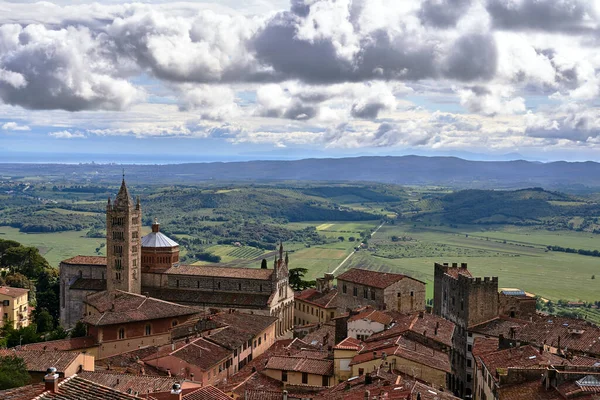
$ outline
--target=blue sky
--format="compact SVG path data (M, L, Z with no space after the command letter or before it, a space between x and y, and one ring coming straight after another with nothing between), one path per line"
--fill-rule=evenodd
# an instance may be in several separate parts
M101 161L134 162L199 161L274 158L336 157L359 155L455 155L474 159L600 160L600 119L598 105L600 60L597 37L600 8L597 1L559 0L229 0L184 2L152 1L146 3L67 1L44 2L0 1L0 160Z

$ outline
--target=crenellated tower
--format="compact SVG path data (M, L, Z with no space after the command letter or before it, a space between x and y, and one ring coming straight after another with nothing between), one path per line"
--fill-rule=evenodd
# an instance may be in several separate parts
M123 176L122 185L114 201L108 200L106 216L107 241L106 245L107 257L107 287L109 291L115 289L133 293L141 294L141 233L142 215L139 197L134 205L129 193Z

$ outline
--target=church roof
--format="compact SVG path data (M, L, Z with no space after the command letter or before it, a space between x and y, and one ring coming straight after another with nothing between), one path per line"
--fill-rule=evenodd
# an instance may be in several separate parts
M98 314L89 315L84 318L84 322L95 326L116 324L139 321L146 321L164 318L196 314L199 311L191 307L172 303L154 298L118 290L96 293L88 296L85 302L98 310Z
M131 198L129 194L128 189L125 182L125 180L123 177L122 184L118 193L115 200L115 204L122 203L123 201L123 203L128 205L132 203Z
M179 244L160 232L152 232L147 235L143 237L141 242L141 246L147 248L167 248L179 246Z
M65 264L74 265L83 265L90 266L88 265L99 266L107 266L107 258L104 256L85 256L79 255L62 261L61 263Z
M274 271L273 269L230 267L221 266L189 265L179 265L181 266L172 267L166 271L166 275L183 275L215 277L226 278L250 279L259 280L270 280Z

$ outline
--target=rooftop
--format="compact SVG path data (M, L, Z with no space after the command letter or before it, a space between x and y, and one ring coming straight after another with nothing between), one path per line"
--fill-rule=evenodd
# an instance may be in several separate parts
M268 361L265 368L268 369L302 372L319 375L333 375L333 361L331 360L306 358L305 357L285 356L273 356Z
M102 371L83 371L77 375L87 380L124 393L138 393L143 394L166 391L170 391L174 383L180 383L180 380L172 377L161 377L145 375L136 375ZM198 387L198 383L192 385Z
M383 289L405 278L414 279L402 274L385 273L381 272L364 269L352 268L337 277L338 281L346 281Z
M102 256L85 256L79 255L68 259L64 260L60 263L72 265L83 265L102 266L107 266L107 261L106 257Z
M386 326L392 323L394 319L390 315L380 311L368 307L365 311L360 312L360 313L349 318L348 323L360 320L366 320L380 323Z
M16 356L23 359L29 372L45 372L49 366L55 367L59 373L63 372L78 358L79 354L75 352L55 351L27 350L17 350L13 349L1 350L0 348L0 356Z
M406 332L412 332L417 335L422 336L435 342L440 343L448 347L452 347L452 340L455 328L455 324L439 316L433 314L425 313L401 314L393 312L385 312L394 318L392 326L388 329L374 334L366 341L374 341L383 339L396 337Z
M230 400L232 399L223 392L215 387L210 385L208 385L190 393L183 396L183 400Z
M190 265L182 265L169 268L166 272L166 274L175 275L186 275L211 277L234 278L242 279L265 280L271 280L274 269L249 268L217 266L205 265L196 266Z
M295 299L304 301L315 305L320 307L327 308L336 308L335 300L337 297L338 293L337 289L334 289L323 292L321 292L313 288L295 293Z
M106 280L102 279L79 278L69 286L69 290L84 290L101 291L106 290L107 285Z
M141 243L141 248L168 248L175 247L179 246L179 244L160 232L152 232L142 238Z
M196 366L205 371L215 366L231 355L231 351L226 349L203 338L198 338L167 354L160 356L151 355L143 360L144 362L157 368L161 365L172 364L163 362L166 359L171 359L177 362L177 364L182 365L182 361L188 364Z
M112 291L105 291L89 295L85 301L89 305L95 308L99 313L86 316L83 321L94 326L109 325L139 321L144 321L195 314L199 312L197 309L153 298L117 290Z
M12 298L16 298L24 295L28 293L30 289L25 289L6 286L0 286L0 295L3 295L8 296Z
M86 337L72 338L28 344L21 347L22 350L40 350L45 351L49 350L60 351L66 351L82 349L97 346L97 344L94 337L88 336Z
M268 305L271 293L265 292L261 293L217 292L213 291L193 290L143 287L141 292L148 293L150 296L172 302L195 305L201 304L205 306L225 307L230 308L237 304L241 308L260 308Z
M362 346L362 342L360 340L349 337L347 337L347 338L343 340L334 347L334 350L354 350L358 351L360 350Z

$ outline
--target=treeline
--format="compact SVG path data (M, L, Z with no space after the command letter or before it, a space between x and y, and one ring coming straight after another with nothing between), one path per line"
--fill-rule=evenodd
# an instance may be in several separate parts
M555 251L568 253L584 255L587 256L600 257L600 251L598 250L589 250L581 249L567 248L559 246L547 246L547 249L551 251Z
M99 214L97 216L77 214L62 214L49 211L43 206L38 207L32 207L12 208L0 213L0 225L8 226L19 229L21 232L30 233L39 233L58 232L75 230L80 231L95 226L103 226L103 215Z

